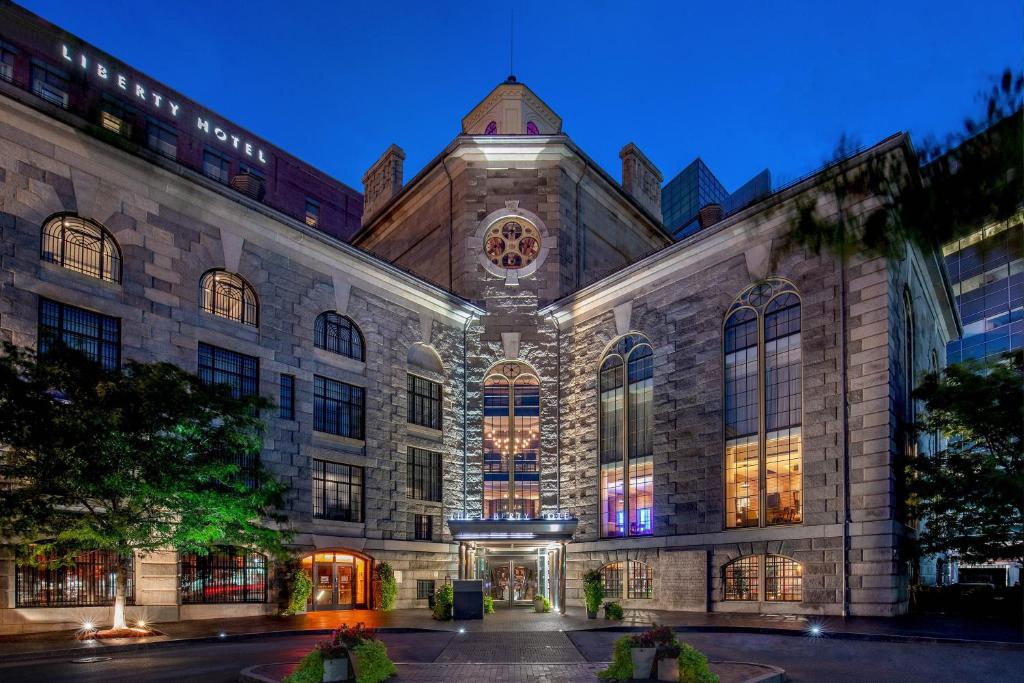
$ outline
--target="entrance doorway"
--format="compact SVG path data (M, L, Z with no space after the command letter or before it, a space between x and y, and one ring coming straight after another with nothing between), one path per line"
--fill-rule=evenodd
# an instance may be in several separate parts
M531 556L511 558L504 556L493 556L486 559L487 575L485 582L485 590L494 600L496 606L509 607L532 607L534 598L539 593L538 556Z
M311 611L336 610L368 607L367 593L367 559L349 552L319 552L302 559L303 570L311 577L313 588L308 607Z

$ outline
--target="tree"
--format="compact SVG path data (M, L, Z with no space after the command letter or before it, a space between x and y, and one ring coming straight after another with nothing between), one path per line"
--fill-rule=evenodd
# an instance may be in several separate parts
M970 563L1003 560L1024 561L1024 351L1019 350L985 363L975 361L952 365L944 370L924 376L915 395L925 406L920 430L927 434L943 434L949 439L945 447L932 454L918 456L909 466L908 486L911 510L925 523L918 539L923 553L953 552Z
M908 241L927 252L975 232L987 222L1001 222L1015 217L1024 205L1024 172L1022 168L1024 75L1007 70L982 97L985 113L975 118L966 118L961 129L950 133L942 139L923 139L915 152L904 156L884 155L862 160L856 158L857 144L845 135L841 138L815 195L798 200L786 237L786 247L807 249L817 254L826 249L843 260L855 253L901 259ZM821 203L833 205L836 210L825 215L818 210Z
M113 628L126 628L124 612L127 578L134 554L163 549L204 554L220 543L281 554L285 534L266 523L275 519L270 512L281 502L283 489L257 461L263 438L259 410L269 405L261 397L235 398L225 385L208 386L186 371L167 363L128 363L121 369L108 372L76 350L58 347L38 358L31 350L5 344L0 363L0 440L8 454L1 474L8 488L0 498L0 535L17 541L17 561L63 567L82 551L97 549L112 551L118 556Z

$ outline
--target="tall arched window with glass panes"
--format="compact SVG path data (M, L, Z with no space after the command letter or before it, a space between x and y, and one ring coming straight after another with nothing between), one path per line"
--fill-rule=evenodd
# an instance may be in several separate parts
M795 287L787 281L774 278L750 286L734 301L726 315L724 328L725 460L725 527L735 528L797 523L803 519L802 463L801 302Z
M540 513L540 385L537 376L525 363L507 362L493 368L484 380L484 432L483 436L484 486L483 512L487 519L512 513L535 519Z
M647 338L639 334L628 334L617 340L602 359L598 377L599 399L600 524L602 537L651 535L653 531L653 351Z

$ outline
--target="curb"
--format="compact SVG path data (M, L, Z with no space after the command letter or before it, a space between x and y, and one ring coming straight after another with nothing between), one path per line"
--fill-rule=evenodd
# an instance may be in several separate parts
M316 629L288 629L284 630L208 636L164 640L133 644L101 645L85 648L66 648L22 653L0 654L0 663L54 658L92 653L116 654L181 645L251 640L255 639L312 635L330 635L335 629L320 628ZM978 640L943 637L832 631L824 631L815 638L825 639L901 643L906 644L923 643L959 645L970 645L1001 650L1024 650L1024 642ZM724 626L677 626L672 629L678 633L724 633L783 636L809 638L804 630L764 627ZM622 625L569 630L562 633L589 632L635 633L648 630L650 626L628 626ZM449 629L434 629L411 627L383 627L375 629L378 633L455 633Z

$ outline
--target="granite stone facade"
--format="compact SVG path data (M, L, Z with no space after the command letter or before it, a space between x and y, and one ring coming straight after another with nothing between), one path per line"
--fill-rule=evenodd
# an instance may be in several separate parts
M342 243L169 161L141 159L87 135L38 108L0 96L0 339L35 346L41 296L121 319L123 359L171 361L195 372L200 341L258 358L260 392L276 399L282 373L296 377L296 420L269 415L263 460L290 489L285 510L297 557L324 550L348 551L391 564L400 575L398 607L426 606L417 596L417 580L442 582L462 575L488 577L481 558L513 543L455 540L446 519L482 516L484 467L483 384L488 374L509 361L524 362L539 379L540 511L573 515L579 526L567 549L564 596L548 588L560 606L581 603L581 573L614 562L640 562L651 571L651 597L622 598L627 608L826 614L895 615L906 609L909 566L899 549L913 530L901 516L898 473L905 453L906 349L918 374L943 350L958 326L939 259L909 246L902 261L855 256L844 264L830 256L786 248L785 234L797 200L820 195L821 176L812 176L674 244L651 209L656 194L642 177L619 184L564 136L558 116L521 84L505 83L464 119L464 130L440 156L403 186L398 147L389 148L387 174L371 173L374 209L350 244ZM726 529L723 329L726 311L745 288L772 277L791 283L801 302L802 516L796 524ZM608 348L625 333L642 333L653 347L653 531L651 535L602 539L599 526L598 369ZM123 250L124 276L120 284L101 281L40 260L40 228L50 216L66 212L103 224ZM178 557L172 551L136 558L136 607L157 620L273 612L278 603L217 606L180 604ZM725 599L724 566L739 557L781 555L799 564L799 599L783 602ZM313 376L322 376L366 388L365 436L356 440L313 430ZM313 459L363 468L363 520L358 522L330 521L313 516ZM215 317L200 308L199 279L212 267L237 273L254 287L261 311L258 328ZM535 259L518 269L499 268L485 256L483 235L499 216L519 216L541 235ZM0 556L0 632L50 628L68 624L81 610L18 607L9 552ZM365 362L314 348L314 320L328 310L354 320L365 340ZM443 421L439 431L408 423L405 385L410 372L442 384ZM411 446L443 454L441 502L409 498L406 454ZM863 153L862 157L903 154L909 140L898 136ZM492 120L505 127L512 118L533 133L481 134ZM433 517L433 540L415 540L416 515ZM632 145L630 161L643 160L645 174L657 177L657 169ZM818 208L823 215L837 210L821 195Z

